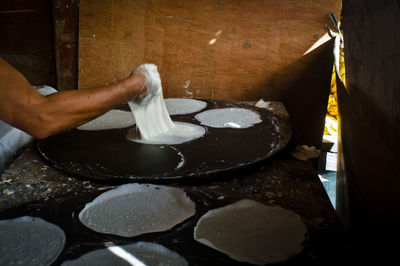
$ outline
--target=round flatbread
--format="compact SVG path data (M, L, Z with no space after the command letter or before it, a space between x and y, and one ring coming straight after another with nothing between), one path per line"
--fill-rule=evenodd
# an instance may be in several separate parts
M76 128L82 130L105 130L110 129L125 128L131 126L135 124L134 118L131 112L115 109L113 109L102 115Z
M223 108L219 109L213 109L202 112L196 115L195 118L203 125L216 128L247 128L252 126L255 124L262 122L259 114L253 111L243 108Z
M164 100L164 101L169 114L170 115L178 115L189 114L201 111L202 110L207 107L207 103L203 101L193 99L181 98L168 98Z
M146 144L158 144L175 145L185 143L199 138L205 135L206 131L204 127L197 125L189 123L181 122L177 122L173 121L173 127L166 131L158 135L152 137L148 139L141 139L137 133L137 129L132 129L128 132L127 139L136 142Z
M61 266L80 266L89 265L106 266L111 265L116 266L131 265L140 266L145 265L180 266L184 266L188 265L187 260L175 252L168 249L161 245L148 242L136 242L138 243L120 246L116 246L95 250L85 254L74 260L65 261Z
M194 231L194 239L203 244L219 251L238 261L261 265L282 262L301 252L306 228L301 219L296 213L277 206L267 206L252 200L245 199L223 207L209 211L199 219Z
M85 207L79 214L79 220L86 226L92 230L97 232L117 235L125 237L131 237L147 233L164 231L168 230L195 214L195 205L183 190L178 188L145 184L126 184L105 192L89 203Z
M65 240L65 234L59 227L40 218L25 216L23 217L0 221L0 265L49 265L54 262L64 248Z

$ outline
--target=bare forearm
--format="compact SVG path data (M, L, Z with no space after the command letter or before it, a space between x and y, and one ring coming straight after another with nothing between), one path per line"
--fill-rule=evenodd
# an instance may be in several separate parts
M135 75L110 86L82 90L64 91L45 97L39 94L28 82L24 76L6 62L0 58L0 98L2 102L0 108L0 118L10 124L23 130L36 137L41 138L75 127L102 114L116 105L127 101L133 98L140 92L144 85L144 76L140 75Z
M45 102L37 106L38 110L37 112L42 114L42 117L51 125L49 134L53 134L75 127L88 121L108 111L116 105L127 101L133 98L140 90L143 85L143 80L140 76L122 81L110 86L79 90L64 91L48 96Z

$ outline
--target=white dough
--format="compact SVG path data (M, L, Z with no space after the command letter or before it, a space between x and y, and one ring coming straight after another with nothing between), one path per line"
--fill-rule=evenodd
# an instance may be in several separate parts
M267 206L252 200L245 199L223 207L209 211L199 219L194 231L194 239L203 244L224 253L237 261L250 263L260 265L282 262L301 252L306 228L301 219L296 213L277 206Z
M159 186L148 184L126 184L106 192L97 197L96 199L86 205L84 209L79 214L79 220L87 227L97 232L117 235L125 237L131 237L147 233L165 231L180 223L195 214L195 205L186 194L184 191L178 188L163 186Z
M118 266L127 265L125 266L133 265L137 266L141 265L184 266L188 265L187 260L177 253L168 249L161 245L148 242L138 242L136 243L127 245L110 247L89 252L74 260L67 261L62 264L62 266L82 266L86 265L109 266L109 265Z
M131 101L128 102L133 114L135 120L141 134L141 139L148 140L152 138L168 131L175 126L174 125L167 111L162 94L154 97L145 104L138 103Z
M253 111L243 108L223 108L219 109L213 109L205 111L196 115L195 118L203 125L216 128L247 128L252 126L255 124L262 122L260 115Z
M123 128L131 126L135 124L135 122L131 112L115 109L113 109L102 115L76 128L82 130L102 130L119 128Z
M146 86L154 86L150 91L155 91L154 96L150 97L145 101L138 101L132 100L128 102L140 133L140 139L131 138L127 136L129 140L137 141L142 143L151 144L180 144L200 137L204 135L205 131L203 127L186 123L186 124L181 123L179 124L173 122L168 113L162 93L161 81L158 74L157 69L153 64L148 72L146 72ZM152 81L147 82L147 78Z
M174 127L163 133L153 137L146 139L137 138L133 137L127 136L128 140L146 144L169 144L167 145L181 144L202 137L206 132L205 128L201 126L193 124L182 122L174 122ZM131 129L134 130L136 129Z
M25 216L23 217L0 221L0 265L49 265L56 260L63 249L65 242L65 234L59 227L40 218Z
M198 112L205 108L207 105L207 103L203 101L193 99L181 98L166 98L165 101L166 107L168 111L169 115L180 115L193 113Z

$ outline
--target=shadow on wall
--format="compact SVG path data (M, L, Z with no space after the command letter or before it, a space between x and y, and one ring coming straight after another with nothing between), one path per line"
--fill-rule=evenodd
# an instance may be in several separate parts
M331 82L333 61L333 41L329 41L309 53L304 55L280 72L276 74L266 82L264 95L265 99L273 101L282 101L289 114L293 127L293 134L295 141L299 144L304 144L320 148L324 129L325 118Z

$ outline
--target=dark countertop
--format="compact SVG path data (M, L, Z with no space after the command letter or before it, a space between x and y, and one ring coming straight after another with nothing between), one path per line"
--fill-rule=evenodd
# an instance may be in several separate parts
M207 208L214 208L242 198L253 199L269 205L277 205L293 211L300 215L308 230L304 251L294 258L288 261L284 265L297 265L305 263L309 265L342 265L349 255L349 247L346 235L315 170L315 165L310 161L300 161L291 157L287 147L271 158L260 163L210 179L193 181L187 180L175 181L171 185L183 188L208 199L207 203L199 209L197 219L201 213L205 213ZM2 173L0 181L0 218L4 219L17 215L41 215L33 210L39 206L44 206L48 202L50 207L56 205L59 199L67 198L74 201L80 201L80 195L89 195L93 198L104 190L111 188L113 184L104 184L82 179L60 171L48 165L32 145L24 150L6 170ZM187 257L193 265L205 265L210 261L205 254L197 258L192 254ZM165 244L185 257L185 247L175 243ZM208 251L208 248L199 246L191 242L198 249L205 249L211 256L219 256L217 251ZM220 264L232 264L233 262L222 254ZM71 251L64 258L77 257ZM165 243L159 236L154 242ZM127 243L118 238L114 242ZM218 261L215 257L211 257L213 262ZM146 236L138 239L147 240ZM84 205L83 201L80 206Z

